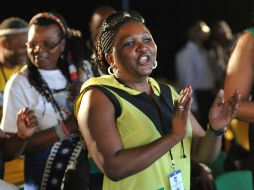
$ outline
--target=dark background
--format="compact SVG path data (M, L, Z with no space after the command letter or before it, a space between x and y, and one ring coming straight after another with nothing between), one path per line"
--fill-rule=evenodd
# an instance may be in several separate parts
M12 16L18 16L28 21L29 21L32 16L41 11L55 11L63 15L70 27L80 29L86 39L89 38L88 23L93 10L100 5L109 5L118 10L126 9L127 8L134 9L141 13L145 19L147 25L150 29L157 44L158 48L158 54L157 58L159 66L152 75L159 77L163 77L171 82L175 82L174 63L174 57L176 52L183 46L186 41L185 35L187 27L196 19L202 19L209 24L218 19L223 19L228 22L232 29L233 33L238 33L248 27L252 24L252 9L254 3L250 0L71 0L54 1L52 0L29 0L19 1L10 0L8 1L2 2L0 16L0 20Z

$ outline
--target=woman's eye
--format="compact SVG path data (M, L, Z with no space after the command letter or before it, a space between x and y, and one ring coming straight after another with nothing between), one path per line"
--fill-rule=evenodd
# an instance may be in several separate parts
M145 41L145 43L149 43L152 42L152 38L147 38L143 41Z
M125 44L124 42L124 47L129 47L133 45L133 42L126 42Z

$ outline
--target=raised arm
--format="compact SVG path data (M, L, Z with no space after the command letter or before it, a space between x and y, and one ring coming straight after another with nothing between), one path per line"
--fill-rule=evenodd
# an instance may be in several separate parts
M29 108L24 108L18 112L16 121L17 123L18 130L17 134L4 138L2 142L2 149L5 162L6 161L13 159L21 153L22 153L24 149L27 144L28 140L33 134L37 125L38 125L37 119L33 113L34 112L28 109Z
M193 132L192 155L192 159L199 162L208 163L213 161L217 156L221 148L222 139L221 138L225 131L227 126L235 116L239 109L240 101L240 95L239 90L236 90L234 94L228 100L224 102L224 94L223 90L220 90L217 95L216 99L210 109L209 114L209 127L205 133L198 123L194 117L191 117L191 120L193 128Z
M228 64L224 87L225 95L226 100L233 95L236 89L239 89L241 93L241 106L236 116L238 118L245 121L252 122L254 121L254 113L253 111L254 107L254 103L249 100L253 86L254 76L254 38L250 32L245 32L239 39L233 52L231 56Z

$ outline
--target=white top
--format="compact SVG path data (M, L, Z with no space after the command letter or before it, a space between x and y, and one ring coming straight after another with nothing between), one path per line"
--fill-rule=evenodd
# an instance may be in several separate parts
M39 124L36 130L39 131L44 130L50 128L58 123L57 119L60 119L58 115L54 109L51 103L46 100L45 97L41 96L37 90L32 86L31 86L29 82L25 76L27 72L22 70L23 74L16 74L11 77L8 81L4 92L4 96L3 115L0 127L3 131L7 132L16 133L17 131L16 118L17 112L21 109L25 107L32 109L37 117ZM66 79L63 75L60 70L39 70L39 71L44 79L48 84L49 88L57 90L62 89L66 87L67 83Z
M177 81L179 85L179 88L182 89L186 87L187 85L191 85L192 89L194 90L193 93L193 99L192 108L191 106L192 111L197 111L198 107L197 100L195 96L195 91L196 89L203 90L208 90L214 89L215 85L215 78L211 60L207 51L204 49L199 48L196 44L191 41L190 41L177 53L176 58L176 62L175 62Z
M0 189L5 190L18 190L18 187L14 186L16 185L10 184L0 179Z
M184 48L179 51L176 56L176 69L177 81L179 84L180 88L186 87L189 83L191 85L193 89L201 89L199 90L213 89L215 85L214 82L214 77L213 68L210 62L209 56L207 51L198 47L195 43L189 41Z

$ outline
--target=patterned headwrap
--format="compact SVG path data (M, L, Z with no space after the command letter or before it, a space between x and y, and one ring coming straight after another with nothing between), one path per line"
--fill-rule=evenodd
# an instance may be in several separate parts
M45 18L51 20L52 20L60 27L62 32L65 36L68 35L69 28L68 27L64 19L60 17L61 16L54 13L48 12L42 12L37 14L30 20L29 24L29 28L33 23L34 25L36 21L40 18Z

